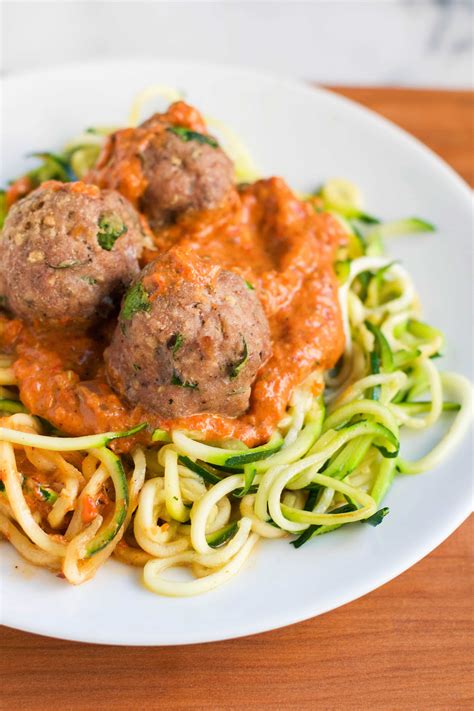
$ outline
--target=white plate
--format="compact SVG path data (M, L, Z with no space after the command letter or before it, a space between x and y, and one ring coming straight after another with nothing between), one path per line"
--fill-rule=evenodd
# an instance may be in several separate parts
M443 329L447 336L447 355L440 366L468 374L471 367L471 193L454 172L414 139L370 112L338 96L292 82L231 68L152 60L72 66L8 78L4 84L2 183L30 165L21 157L34 150L57 148L67 139L91 124L115 124L125 121L133 95L149 84L164 83L185 91L187 99L206 113L224 120L241 135L265 175L280 174L297 190L310 190L329 177L344 176L358 183L366 196L368 209L385 218L419 215L437 224L438 233L400 239L392 245L392 253L403 260L415 277L428 320ZM4 624L29 631L79 641L136 645L181 644L224 639L264 631L318 615L362 596L407 569L441 543L470 514L471 462L468 440L444 466L427 474L397 479L387 499L391 513L378 528L354 525L295 550L285 541L263 541L243 572L226 585L206 595L190 599L168 599L155 596L141 587L140 572L110 560L92 582L76 588L47 572L25 564L6 543L1 544L2 603Z

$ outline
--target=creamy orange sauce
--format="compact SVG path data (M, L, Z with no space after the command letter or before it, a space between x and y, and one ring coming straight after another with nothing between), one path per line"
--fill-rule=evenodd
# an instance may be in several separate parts
M156 251L147 250L144 261L150 261L159 252L179 243L194 250L204 259L239 272L257 291L270 323L272 340L272 355L256 376L248 412L237 419L206 413L176 420L167 420L140 407L127 407L111 389L106 380L102 356L115 324L115 319L85 332L47 329L23 324L0 316L0 341L3 347L13 349L17 356L14 366L22 400L32 413L42 416L64 432L73 435L124 429L145 421L151 426L139 436L141 442L149 441L153 428L180 428L200 433L209 441L232 436L252 446L267 439L284 413L293 389L314 369L326 370L335 364L343 351L343 335L337 295L337 284L332 265L335 249L343 239L336 222L329 214L315 212L311 206L297 199L281 179L271 178L256 183L230 195L220 210L187 215L176 225L160 232L156 237ZM128 449L132 443L128 440L115 443L119 449Z
M14 203L20 199L25 196L35 188L32 182L29 177L25 175L16 180L7 188L6 193L6 199L8 208L10 208Z
M182 102L176 102L171 105L166 113L154 115L142 125L135 128L128 128L116 131L108 137L104 149L94 170L89 173L86 180L103 188L115 189L124 195L136 208L140 210L140 199L143 195L148 184L143 172L140 154L154 136L163 132L170 126L175 125L184 127L202 134L207 133L204 121L200 113L194 108Z

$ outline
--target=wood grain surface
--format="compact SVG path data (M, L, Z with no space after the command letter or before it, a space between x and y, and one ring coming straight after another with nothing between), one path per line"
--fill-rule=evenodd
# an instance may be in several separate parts
M474 183L474 93L469 91L424 90L416 89L383 89L334 87L335 91L368 107L397 124L419 139L446 161L473 187Z
M10 711L175 709L323 709L328 711L376 709L461 709L474 707L473 602L473 521L472 517L434 552L404 574L378 590L346 606L325 615L276 631L232 641L187 647L159 648L110 647L64 642L3 628L1 642L1 708ZM467 92L336 88L339 92L364 104L409 130L449 162L469 183L474 183L472 95Z

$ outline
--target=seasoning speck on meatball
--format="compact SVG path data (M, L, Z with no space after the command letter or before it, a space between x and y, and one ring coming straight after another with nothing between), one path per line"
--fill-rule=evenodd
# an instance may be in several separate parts
M268 323L257 296L237 274L208 263L182 248L174 248L146 267L132 285L123 299L118 325L109 347L104 354L109 382L118 394L134 405L138 404L167 418L182 417L203 412L234 416L242 414L248 407L252 384L260 367L270 355L270 336Z
M146 237L140 217L126 199L117 192L82 183L64 183L48 181L11 207L6 219L0 244L2 294L10 311L16 316L31 322L36 320L52 322L87 321L106 316L131 281L139 272L138 260Z

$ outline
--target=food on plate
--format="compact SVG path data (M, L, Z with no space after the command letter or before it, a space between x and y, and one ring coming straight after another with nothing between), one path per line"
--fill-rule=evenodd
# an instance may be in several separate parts
M104 355L108 378L115 391L129 403L140 404L167 418L180 417L205 412L235 416L241 415L248 407L252 384L258 371L270 354L270 335L268 323L258 298L238 274L203 260L196 255L178 248L173 248L153 260L135 280L124 297L117 324L111 343Z
M175 222L184 212L216 208L221 204L233 186L233 169L232 162L220 147L216 139L208 134L203 119L197 111L183 102L175 102L165 114L156 114L136 128L127 128L113 133L108 139L98 165L87 178L102 187L110 187L121 191L148 217L151 227L156 230L163 226Z
M407 268L384 256L384 240L395 235L434 231L432 225L415 217L386 223L364 211L360 189L344 179L331 179L314 192L298 196L280 177L260 178L244 149L224 125L215 139L197 110L181 101L137 126L141 105L139 100L129 126L118 129L93 127L69 143L61 154L41 153L41 165L12 183L0 201L4 226L0 243L0 532L31 563L52 569L75 585L90 579L110 556L143 569L143 582L150 590L163 595L188 596L212 590L238 573L260 538L289 538L295 548L343 526L379 525L390 511L382 503L396 476L428 471L452 451L468 427L472 408L472 387L464 377L438 370L435 360L445 350L444 335L421 320L420 301ZM455 414L449 429L431 451L414 462L401 454L400 429L424 430L437 423L444 412ZM185 566L194 576L188 581L167 578L165 569Z
M80 182L63 183L49 180L13 205L6 218L0 243L2 294L10 311L16 316L29 322L37 320L61 322L101 318L107 315L130 282L139 272L139 257L143 249L145 236L139 216L125 198L115 191L105 190Z

